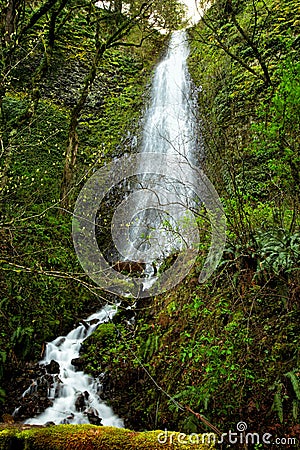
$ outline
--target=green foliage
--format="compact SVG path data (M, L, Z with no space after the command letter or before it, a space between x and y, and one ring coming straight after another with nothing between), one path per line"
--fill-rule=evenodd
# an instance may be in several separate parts
M292 385L293 391L293 396L295 396L296 397L292 399L292 415L294 420L297 421L299 417L300 399L300 388L299 375L299 371L295 369L295 370L289 372L285 374L286 377L290 379Z
M298 270L298 263L300 256L300 234L298 233L291 235L284 230L279 229L277 230L271 230L258 232L256 240L259 249L258 252L260 261L259 264L259 270L267 270L268 272L272 272L276 274L283 273L289 273L294 270Z
M155 334L150 334L145 343L144 346L141 347L141 351L143 359L150 360L153 356L153 354L157 352L159 348L159 336Z
M293 206L293 199L299 200L299 134L300 130L299 125L300 105L300 63L287 58L284 62L280 64L275 73L278 78L278 86L274 88L270 98L266 98L261 107L258 108L258 122L252 125L254 133L253 137L252 150L253 155L259 158L263 169L269 173L270 180L269 187L275 195L284 193L285 205L286 208L286 200ZM293 213L296 214L296 208ZM290 225L293 227L294 223Z
M0 379L2 378L3 374L3 366L6 361L7 357L7 356L6 352L1 350L0 353Z
M105 323L100 325L94 333L88 338L91 343L96 343L99 350L102 348L105 348L109 347L115 343L116 339L116 332L115 325L111 323Z
M192 432L202 431L202 425L166 396L165 391L182 404L201 411L213 423L225 429L233 429L241 418L263 433L279 423L290 428L299 416L299 378L295 367L299 367L299 144L300 67L299 62L299 6L296 0L257 2L216 1L206 16L215 27L216 33L202 23L190 30L191 45L190 68L198 95L198 113L206 154L205 169L223 200L228 220L228 247L220 268L204 286L195 282L201 269L202 254L193 274L176 289L150 301L138 301L136 325L129 324L119 316L117 324L102 324L84 344L83 357L87 370L94 375L109 370L113 385L111 403L138 429L166 427ZM0 341L0 369L4 374L9 363L19 367L30 358L39 359L42 343L70 329L75 320L100 307L98 296L107 297L83 278L72 246L69 215L58 215L60 183L64 160L70 113L89 68L95 45L94 26L100 18L100 38L105 40L119 24L112 11L90 11L87 6L68 3L58 19L56 42L47 76L37 83L36 69L49 51L47 36L51 12L41 18L27 34L12 56L15 66L9 67L6 53L15 46L2 47L1 72L6 81L5 92L1 92L1 223L1 292L0 311L2 319ZM91 172L111 158L136 149L139 133L139 120L146 98L144 94L150 71L165 38L155 34L143 48L110 49L99 63L98 74L79 118L78 131L79 144L71 200L75 199L79 189ZM26 444L49 448L50 430L42 430L43 440L26 437ZM173 2L158 2L158 11L168 11L168 23L175 23ZM26 24L41 4L26 4L22 19ZM206 224L198 220L202 229L200 252L207 250ZM79 431L68 437L71 446L82 444ZM41 96L32 110L33 80ZM255 49L241 33L233 19L252 37ZM137 26L128 37L138 43L142 34ZM132 13L137 12L143 2L131 2ZM130 447L137 434L125 435ZM113 432L105 438L109 449ZM270 84L264 72L264 62L270 78ZM117 19L124 24L127 19L122 15ZM226 46L227 52L220 46L219 37ZM171 257L166 263L166 268L172 265ZM62 440L64 428L58 428Z
M4 372L4 365L6 361L7 355L5 351L0 351L0 383ZM3 403L5 400L5 391L0 387L0 403Z
M293 389L292 391L292 395L288 395L285 386L283 382L277 381L268 389L275 391L274 396L272 407L272 410L276 412L281 423L283 423L285 415L289 413L287 405L287 400L292 397L291 405L292 415L293 419L297 422L300 403L300 392L299 373L297 369L289 372L283 375L290 380Z
M97 376L101 373L107 370L110 370L112 366L124 363L133 358L128 353L128 349L133 347L134 343L130 335L122 323L117 324L113 323L105 323L100 325L94 333L85 340L81 350L86 369L90 373Z
M272 410L276 412L281 423L283 423L284 415L282 398L280 393L278 392L277 391L274 395L273 405L272 406Z
M215 426L234 429L241 418L263 433L280 425L281 435L296 423L298 411L297 377L284 376L299 366L299 215L299 183L297 172L299 161L299 55L297 48L299 9L296 1L270 0L266 2L215 2L206 17L216 28L213 32L203 21L190 30L191 53L189 63L198 96L198 114L206 154L205 169L225 204L228 226L228 245L221 265L206 285L197 285L197 276L201 270L202 254L197 262L194 272L176 289L153 300L150 307L141 302L137 310L138 320L131 333L125 326L123 332L134 352L130 356L122 349L119 365L110 367L116 395L113 405L122 409L139 430L167 423L185 432L202 429L202 425L181 410L186 405L204 414ZM200 251L207 250L206 226L199 220L203 233ZM112 360L115 351L105 349L106 358ZM144 368L132 360L138 352ZM125 407L121 393L128 388ZM251 37L254 45L242 34L243 29ZM121 103L126 106L127 98L121 97ZM124 366L127 380L123 382ZM218 40L226 45L225 51ZM162 390L172 397L162 395ZM231 4L233 12L227 11Z
M0 81L0 190L1 208L0 212L1 230L0 258L1 274L0 283L1 297L0 304L1 326L0 343L1 351L0 378L31 359L39 360L43 343L67 332L76 320L101 307L104 295L84 278L72 244L70 215L59 215L59 200L71 109L76 101L95 49L95 26L100 17L101 38L106 39L116 24L114 15L99 8L68 3L56 16L55 47L50 50L50 21L59 4L55 2L51 11L39 17L37 23L29 22L39 12L40 2L33 5L25 4L17 30L17 35L25 24L33 24L20 38L16 48L13 41L0 51L1 76ZM79 151L70 198L74 201L83 183L90 175L92 170L103 164L113 155L131 150L138 131L145 87L153 64L165 38L154 32L146 48L114 48L108 51L99 65L94 87L90 92L78 123ZM140 43L141 31L137 28L127 37L134 42ZM42 66L46 56L48 67ZM1 26L7 20L2 16ZM138 7L137 1L131 7ZM173 9L169 1L167 7Z
M21 346L22 348L22 357L26 357L31 350L33 333L35 328L31 327L27 327L23 328L20 326L18 326L12 335L11 340L12 345L13 347L17 346Z
M285 376L289 378L291 381L295 395L297 400L300 400L300 387L299 376L299 372L296 370L295 370L285 374Z

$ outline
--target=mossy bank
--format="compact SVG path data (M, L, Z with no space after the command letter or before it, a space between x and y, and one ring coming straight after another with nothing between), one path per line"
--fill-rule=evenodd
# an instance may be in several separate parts
M7 450L11 449L18 450L82 450L127 450L159 450L163 449L167 450L180 449L184 450L192 448L196 450L212 450L216 448L213 442L218 439L212 435L208 436L196 435L187 436L177 433L158 431L139 433L124 429L109 427L98 427L90 425L62 425L44 428L33 428L25 430L14 428L8 428L0 430L0 450Z

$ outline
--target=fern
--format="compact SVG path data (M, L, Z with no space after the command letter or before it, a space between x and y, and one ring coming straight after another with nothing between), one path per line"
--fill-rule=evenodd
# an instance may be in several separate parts
M206 411L208 410L208 407L211 396L209 393L205 392L202 391L201 387L191 386L189 385L183 390L173 396L172 398L179 401L179 402L182 401L183 403L187 403L198 409L199 408L203 408L205 412ZM172 405L170 402L170 410L172 410Z
M5 392L1 387L0 389L0 403L3 403L5 398Z
M290 379L296 396L297 400L300 400L300 385L298 377L294 371L292 371L287 373L284 375Z
M300 236L298 232L293 235L282 229L274 229L263 232L258 232L256 238L257 246L258 244L259 255L261 259L260 265L260 269L264 270L272 271L278 275L282 270L288 272L295 269L297 267L297 263L299 259L300 241Z
M294 420L296 421L298 417L299 407L299 401L295 399L294 398L292 406L293 404L292 411Z
M153 355L153 354L157 352L159 347L159 336L157 335L150 335L147 340L145 344L145 347L143 352L143 356L145 359L148 355L149 360Z
M280 393L276 392L274 395L274 397L273 404L271 409L275 411L278 415L278 417L280 421L280 423L283 423L283 407L282 398Z
M7 355L5 351L0 351L0 361L4 363L6 362Z
M203 400L204 404L204 410L206 411L208 409L209 399L210 401L210 396L208 393L207 396L205 396Z
M22 345L22 356L24 357L31 351L32 345L32 336L34 332L34 328L30 327L27 327L23 328L20 326L18 326L13 334L11 338L11 341L12 345Z
M3 376L3 363L5 363L7 358L7 355L5 351L0 351L0 378Z

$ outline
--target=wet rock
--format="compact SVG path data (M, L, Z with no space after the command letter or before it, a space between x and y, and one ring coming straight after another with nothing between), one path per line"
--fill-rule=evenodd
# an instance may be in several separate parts
M90 326L99 322L99 320L97 319L92 319L92 320L87 322L86 320L80 319L74 323L74 328L77 328L79 326L84 326L85 329L88 330Z
M85 363L83 358L81 357L77 357L79 358L75 358L71 360L71 364L78 368L83 368Z
M85 320L81 320L80 323L80 325L83 325L87 331L89 329L89 325Z
M52 406L53 402L48 398L48 394L51 387L53 387L54 379L59 378L47 373L45 366L36 365L32 368L30 368L29 372L33 379L29 380L27 376L18 377L20 384L18 384L18 391L17 404L14 405L15 409L13 413L13 416L16 421L23 421L44 411L47 407Z
M70 421L66 418L62 419L59 423L62 424L70 424Z
M8 414L3 414L2 418L4 423L11 424L15 423L14 422L14 417L12 415Z
M115 270L121 273L130 274L142 274L144 271L146 267L146 263L145 263L141 261L118 261L111 267Z
M56 345L58 346L62 345L65 341L66 338L64 336L60 336L62 337L56 339Z
M115 324L119 324L130 321L135 318L135 311L130 309L126 309L124 310L119 310L115 315L112 320L113 323Z
M97 319L93 319L89 321L89 326L93 325L98 323L100 321Z
M59 368L59 363L54 360L50 360L52 361L47 365L46 364L45 368L49 375L50 374L58 374L59 372L60 366Z
M84 410L85 404L85 398L84 394L80 393L77 397L75 403L75 405L76 411L80 412Z
M102 420L100 416L99 417L99 412L94 408L93 407L89 407L84 411L84 415L86 415L90 423L94 425L102 426Z
M101 399L106 400L109 398L111 392L112 386L112 381L109 372L105 372L100 375L99 380L101 384L99 390L101 390L101 396L100 394Z
M15 420L21 421L25 420L30 417L33 417L38 414L44 411L47 407L52 406L53 402L46 397L40 396L38 391L30 395L25 396L21 401L21 405L17 409L14 414Z
M44 426L46 427L55 426L55 423L51 421L49 421L45 423Z

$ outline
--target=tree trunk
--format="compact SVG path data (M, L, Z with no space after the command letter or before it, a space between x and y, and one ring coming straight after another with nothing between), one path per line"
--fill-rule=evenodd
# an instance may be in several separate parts
M72 114L70 122L68 137L68 143L66 153L65 163L61 185L61 207L63 208L62 212L67 212L65 211L69 206L69 190L72 183L73 178L73 174L76 162L76 159L78 151L78 146L79 144L77 131L78 119L79 114Z
M97 50L89 72L85 79L83 87L77 103L71 111L71 115L68 136L68 140L63 175L61 184L60 203L62 208L61 212L64 214L69 207L69 192L72 185L74 170L75 168L79 144L77 132L78 121L81 113L96 77L98 64L106 48L105 45L101 45Z
M5 42L9 43L12 39L12 36L16 29L17 19L18 14L19 10L20 2L19 0L10 0L7 7L6 18L5 23L4 38Z

